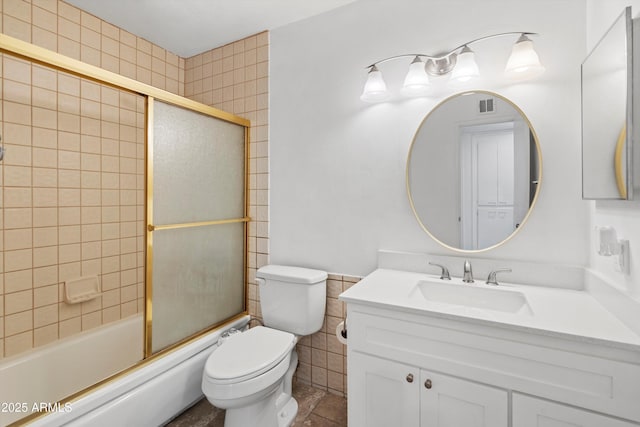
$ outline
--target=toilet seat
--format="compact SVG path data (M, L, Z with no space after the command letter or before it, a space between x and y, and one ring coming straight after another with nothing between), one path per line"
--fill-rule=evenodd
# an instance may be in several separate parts
M296 342L295 336L290 333L266 327L258 326L236 335L226 341L208 357L203 374L211 384L234 384L252 379L272 369L289 356Z

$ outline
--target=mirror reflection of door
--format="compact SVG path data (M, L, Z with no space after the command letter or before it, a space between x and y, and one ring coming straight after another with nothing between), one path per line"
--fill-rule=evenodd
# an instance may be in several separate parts
M461 249L474 250L496 245L515 230L528 210L530 199L528 182L529 172L529 127L521 120L478 125L460 126L461 198L460 207Z
M502 240L504 235L510 234L513 228L513 129L499 129L502 124L464 127L461 134L461 161L466 164L461 169L461 248L465 249L492 246Z

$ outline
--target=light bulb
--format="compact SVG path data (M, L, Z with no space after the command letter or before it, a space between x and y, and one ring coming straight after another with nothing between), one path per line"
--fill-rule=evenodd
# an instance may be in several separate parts
M364 88L363 92L360 98L362 101L369 102L378 102L386 100L390 96L381 73L374 64L370 70Z
M545 71L545 67L541 64L538 56L533 47L532 41L524 34L522 34L513 47L512 52L508 60L505 70L505 75L510 78L517 79L526 79L535 77L541 74Z
M479 76L479 69L474 57L475 57L475 54L466 44L458 56L456 64L452 74L451 79L458 82L466 82Z
M413 97L427 95L429 88L429 79L425 69L425 64L417 55L410 65L406 76L404 82L402 90L403 95Z

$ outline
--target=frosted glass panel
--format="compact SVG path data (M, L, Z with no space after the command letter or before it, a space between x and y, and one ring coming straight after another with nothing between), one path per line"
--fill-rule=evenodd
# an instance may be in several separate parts
M244 222L231 224L153 231L153 284L152 307L153 318L152 339L152 352L160 350L212 325L220 322L244 310Z
M216 118L160 102L155 101L153 119L153 173L154 177L153 190L153 225L185 223L244 217L245 191L244 171L245 165L245 128Z

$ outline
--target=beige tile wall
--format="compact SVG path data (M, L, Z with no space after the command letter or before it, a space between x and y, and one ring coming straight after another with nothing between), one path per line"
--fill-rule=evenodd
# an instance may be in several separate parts
M137 36L119 28L60 0L1 0L2 23L0 29L4 34L20 39L73 58L180 95L184 95L184 59Z
M299 357L299 365L296 373L298 381L323 389L338 395L346 395L347 389L347 382L346 347L338 341L335 334L336 328L346 315L346 309L343 302L338 300L339 294L345 291L362 278L344 275L330 274L327 283L327 300L325 320L322 330L310 336L302 338L298 344L297 349Z
M2 134L7 154L2 163L2 180L4 286L1 293L4 299L3 321L4 357L140 312L143 308L144 288L144 98L82 79L5 55L2 59ZM64 302L64 281L90 275L98 275L101 280L103 295L90 301L71 305Z
M0 357L11 356L143 310L144 290L144 98L23 61L4 54L0 59L1 133L6 150L5 160L0 163L0 318ZM61 1L55 0L1 0L0 30L5 34L178 94L184 95L184 59ZM70 278L97 273L101 279L103 296L85 303L70 305L63 302L63 282Z

